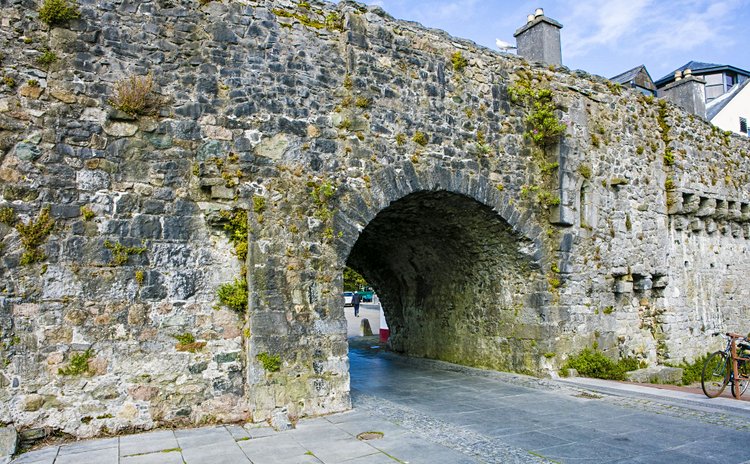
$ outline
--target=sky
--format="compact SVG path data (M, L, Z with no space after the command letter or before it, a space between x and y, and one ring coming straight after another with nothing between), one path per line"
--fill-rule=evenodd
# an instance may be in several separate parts
M526 22L526 17L539 7L544 8L545 15L563 24L561 32L563 64L572 69L579 69L609 78L644 63L654 81L692 60L730 65L750 71L750 0L565 0L555 1L503 0L359 0L366 4L378 5L394 17L418 22L428 27L443 29L452 35L469 39L481 45L497 50L495 38L515 45L514 32Z

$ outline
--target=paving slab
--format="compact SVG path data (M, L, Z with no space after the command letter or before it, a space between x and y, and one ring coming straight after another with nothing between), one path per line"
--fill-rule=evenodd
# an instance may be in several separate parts
M223 444L208 444L200 446L193 446L182 449L182 455L185 462L189 464L243 464L251 462L241 448L234 443L230 445Z
M120 437L119 455L122 457L140 454L145 454L180 448L173 430L161 430L140 434Z
M314 451L307 449L292 439L281 434L279 437L267 437L238 442L239 446L247 457L255 464L279 464L309 462L318 464L322 462L313 456Z
M57 464L91 464L114 463L118 463L118 451L117 446L113 447L98 449L93 449L86 451L79 451L74 453L64 454L62 448L54 463Z
M59 451L60 446L51 446L46 448L26 453L21 455L12 462L15 464L53 464L56 457Z

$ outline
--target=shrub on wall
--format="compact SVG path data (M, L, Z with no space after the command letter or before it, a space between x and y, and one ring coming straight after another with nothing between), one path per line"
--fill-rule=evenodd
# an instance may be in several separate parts
M50 26L53 26L61 24L69 20L80 17L80 13L75 5L67 1L69 0L45 0L39 10L39 19L43 22Z
M234 282L222 284L217 291L217 295L221 304L241 314L246 310L248 303L248 289L246 281L235 278Z
M132 76L120 81L115 84L113 97L110 100L110 104L115 108L126 113L133 115L143 114L148 108L150 104L150 95L153 85L153 76L149 74L145 76Z

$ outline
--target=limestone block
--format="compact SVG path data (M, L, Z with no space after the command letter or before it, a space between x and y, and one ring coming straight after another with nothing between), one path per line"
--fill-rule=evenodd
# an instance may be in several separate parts
M39 410L43 405L46 399L42 395L34 394L30 394L25 397L23 401L23 411L33 412Z
M229 188L224 185L215 185L211 187L211 194L212 198L221 199L233 199L235 195L235 188Z
M105 133L112 136L119 137L129 137L135 135L138 130L138 126L137 124L121 121L107 121L102 127Z
M718 230L716 222L711 218L707 218L705 222L705 228L706 232L710 234L715 232Z
M750 221L750 205L742 203L741 207L740 220L742 222L746 222Z
M716 210L716 199L703 197L700 200L699 208L694 214L699 217L711 216L715 214Z
M256 148L256 153L261 156L272 159L277 160L281 159L290 143L290 141L285 134L278 134L263 140Z
M79 189L89 191L95 191L108 188L110 184L110 178L109 174L101 170L85 170L79 170L76 174L76 181Z
M20 88L19 92L21 96L28 98L34 99L38 99L44 91L44 88L38 85L25 85Z
M634 290L641 291L649 290L653 288L653 282L650 278L646 277L634 281L633 286Z
M77 99L74 94L64 89L60 88L49 88L49 94L53 97L62 102L70 104L75 103Z
M722 200L718 200L714 216L719 219L723 219L727 217L728 217L729 213L728 205L726 201Z
M18 440L18 435L15 428L12 426L8 426L0 428L0 461L13 455L16 451Z
M675 190L671 190L666 193L667 196L668 214L677 214L683 212L683 196L681 192Z
M28 143L22 142L16 145L15 150L15 155L20 159L26 161L32 161L39 157L41 153L39 149L36 145Z
M678 231L684 230L688 227L690 223L690 219L684 216L674 216L672 219L672 224L675 230Z
M687 193L683 193L683 214L690 214L694 213L699 210L701 199L698 195Z
M80 120L85 121L97 122L102 125L106 120L107 115L105 111L99 108L95 108L89 107L90 108L85 108L83 112L80 117Z
M211 139L231 141L232 139L232 134L231 130L218 126L204 126L203 129L205 136Z
M576 214L574 209L568 206L561 205L557 205L550 208L550 223L557 225L566 226L571 226L575 224L576 218Z
M632 293L633 291L633 282L629 281L621 280L617 280L615 284L615 293L621 294L628 293Z
M650 368L639 369L635 371L631 371L626 373L627 380L635 382L647 383L672 384L681 382L683 373L683 368L660 366L648 367Z

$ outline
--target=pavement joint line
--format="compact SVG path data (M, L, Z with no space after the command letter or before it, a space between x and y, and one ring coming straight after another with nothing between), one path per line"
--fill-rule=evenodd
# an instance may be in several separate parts
M166 449L146 452L123 455L119 457L125 458L130 457L143 456L147 455L167 453L176 452L182 452L182 448L169 448L171 449Z

